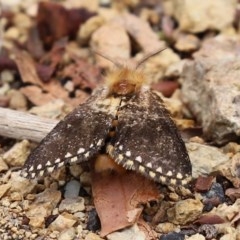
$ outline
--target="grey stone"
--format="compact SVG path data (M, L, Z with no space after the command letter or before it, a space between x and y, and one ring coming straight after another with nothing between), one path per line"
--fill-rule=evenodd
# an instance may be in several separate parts
M192 175L195 179L196 178L201 175L207 175L213 172L218 169L219 166L229 161L229 157L221 152L221 150L215 147L209 146L206 145L193 142L189 142L191 143L186 143L186 145L192 165Z
M146 240L146 238L145 234L141 231L140 230L136 224L132 226L132 227L124 229L124 230L111 233L112 234L107 235L107 240L123 240L121 239L128 240Z
M73 240L75 238L76 234L75 229L72 227L60 233L59 238L58 236L58 240Z
M79 197L75 198L71 198L63 199L60 204L59 207L59 211L61 212L66 211L72 213L73 213L85 210L84 199L85 198Z
M65 189L64 198L77 198L79 196L80 186L81 188L80 182L75 180L70 180L72 181L69 181L66 185Z
M179 24L179 28L182 30L191 32L195 33L204 31L208 29L212 29L223 30L231 26L234 19L234 15L237 4L236 0L223 1L225 0L216 0L212 1L206 0L195 1L183 0L176 0L172 2L173 6L172 7L173 14Z
M196 59L187 61L183 69L182 84L182 97L183 101L201 124L203 128L204 137L218 144L223 144L229 141L235 141L240 135L240 84L239 80L240 72L240 56L235 56L231 53L226 56L222 50L215 49L216 52L213 58L212 56L203 57L196 54ZM210 47L209 52L215 52ZM217 47L221 49L221 44Z
M24 140L22 141L17 143L9 150L3 154L3 160L10 166L22 166L26 160L30 152L30 144L28 140Z

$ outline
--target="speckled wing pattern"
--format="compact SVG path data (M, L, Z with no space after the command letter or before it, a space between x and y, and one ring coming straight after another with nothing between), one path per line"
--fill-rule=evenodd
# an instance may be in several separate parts
M81 162L86 161L98 152L105 143L105 140L111 127L112 121L115 117L117 112L117 109L120 103L120 99L109 96L107 89L101 88L94 93L85 103L79 106L69 114L60 122L56 126L42 141L36 149L34 149L25 163L21 175L25 177L32 178L45 175L46 173L50 173L55 169L69 163Z
M118 124L116 128L115 136L111 141L107 148L108 152L113 159L125 168L135 170L161 183L175 185L181 184L185 185L191 179L191 165L188 154L183 141L180 136L176 127L168 112L164 107L162 99L154 92L150 90L146 90L134 95L128 99L122 99L120 107L118 110Z

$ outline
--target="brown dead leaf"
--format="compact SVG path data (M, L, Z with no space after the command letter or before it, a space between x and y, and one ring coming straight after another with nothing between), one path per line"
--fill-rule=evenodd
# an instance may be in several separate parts
M51 47L53 43L63 37L69 36L71 38L75 37L80 25L88 19L96 14L89 11L85 9L69 9L69 10L65 8L61 5L57 3L51 2L44 2L39 2L37 17L37 25L40 37L47 48Z
M104 236L110 233L115 231L132 225L137 222L142 211L141 203L145 203L151 200L155 200L159 198L159 193L154 183L150 180L132 171L127 171L121 174L120 173L112 172L108 174L105 174L93 172L92 175L92 187L94 202L97 211L101 222L101 236Z
M43 105L52 101L56 99L50 94L48 93L43 93L40 87L36 86L28 86L20 89L20 92L24 94L34 105L39 106Z
M232 218L231 224L234 224L238 222L239 224L240 220L240 213L239 211L233 219Z
M240 198L240 188L237 189L233 188L229 188L225 191L225 195L229 197L232 201L237 200L235 199Z
M157 233L152 229L151 228L141 217L138 221L138 225L141 231L144 232L144 233L146 237L146 238L144 239L149 240L157 239Z
M160 92L166 97L171 97L175 90L179 88L179 83L175 81L161 81L161 82L153 84L152 85L152 89L153 89Z
M0 72L7 69L12 70L17 70L17 66L15 62L7 56L1 55L0 58Z
M36 71L35 63L31 56L26 52L15 49L14 54L15 52L15 61L17 65L19 71L23 82L26 83L31 83L35 85L42 86L43 84L38 75Z
M47 83L42 82L37 73L36 67L34 62L30 55L26 52L18 50L15 51L16 57L16 63L18 67L23 83L30 83L36 86L31 86L25 87L20 90L29 100L38 106L45 104L50 101L57 99L63 99L66 103L71 105L74 107L80 104L86 99L86 95L82 96L79 98L70 98L68 92L62 87L60 82L56 79L52 79ZM59 59L59 55L57 55L54 60ZM56 64L56 60L55 62L54 64Z
M219 216L215 214L204 214L206 215L202 215L199 219L195 221L195 223L204 224L220 224L225 222L225 220Z
M65 67L62 74L61 78L70 78L72 81L75 87L79 87L81 89L93 89L99 84L101 77L101 73L100 68L97 67L90 64L85 60L76 58L77 57L71 56L73 63Z
M37 25L40 37L46 47L51 47L52 44L57 40L63 37L68 36L69 31L68 26L69 28L69 17L68 10L64 8L64 7L57 3L47 2L40 2L38 7L37 20Z
M212 176L205 177L203 176L199 176L197 179L196 183L195 184L195 190L198 192L204 192L208 191L211 187L213 182L214 177Z
M43 44L39 37L39 34L37 30L37 28L34 24L29 30L29 36L27 40L26 45L27 50L34 59L40 59L45 53L43 46Z
M43 82L47 82L50 81L51 78L56 70L56 69L58 65L61 61L64 53L65 52L65 48L67 43L67 39L65 37L64 39L57 41L54 45L51 51L49 52L41 58L38 65L37 66L37 71L39 76Z

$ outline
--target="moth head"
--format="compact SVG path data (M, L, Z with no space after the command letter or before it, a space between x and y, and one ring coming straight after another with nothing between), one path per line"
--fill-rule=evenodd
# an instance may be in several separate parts
M108 85L109 89L109 94L115 94L113 95L123 96L130 95L136 93L140 90L142 85L147 82L145 74L141 71L139 70L139 66L140 66L149 59L149 58L154 56L166 49L166 48L159 50L151 53L145 56L141 61L137 63L135 67L131 68L123 66L117 62L118 63L115 62L110 58L101 54L102 53L95 52L95 53L108 60L112 62L116 67L116 69L109 71L106 76L106 84Z
M135 93L139 91L144 82L146 82L146 78L143 73L137 70L133 70L126 68L118 68L120 69L113 70L108 73L106 77L106 84L108 85L110 93L112 94L119 95L130 95Z

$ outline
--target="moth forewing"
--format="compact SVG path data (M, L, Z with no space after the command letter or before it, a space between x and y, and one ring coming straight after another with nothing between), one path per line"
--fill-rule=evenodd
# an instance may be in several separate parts
M40 143L36 149L35 148L24 164L23 169L21 173L23 177L33 178L39 175L41 176L51 172L55 169L64 165L67 163L73 163L86 161L96 154L97 154L104 144L113 120L116 114L120 99L108 95L108 89L104 87L96 90L90 98L86 102L75 109L61 121L57 125Z

